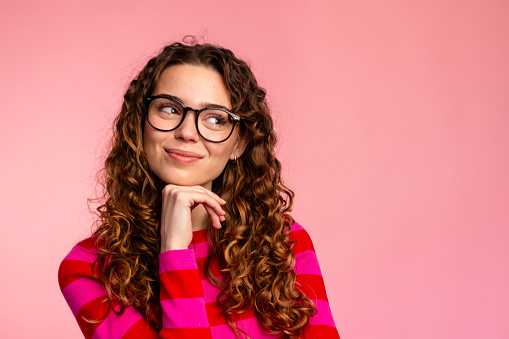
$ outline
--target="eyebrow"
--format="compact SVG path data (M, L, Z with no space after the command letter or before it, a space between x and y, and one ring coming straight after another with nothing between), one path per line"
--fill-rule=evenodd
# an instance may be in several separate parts
M231 112L231 109L225 106L218 104L207 102L201 102L200 105L201 107L206 108L218 108L223 109L229 112ZM179 97L168 94L161 93L161 94L156 95L159 96L164 97L175 100L183 104L184 101L180 98Z

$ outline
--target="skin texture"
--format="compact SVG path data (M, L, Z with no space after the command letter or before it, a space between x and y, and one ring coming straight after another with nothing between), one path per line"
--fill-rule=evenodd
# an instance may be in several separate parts
M181 125L175 130L168 132L157 131L145 121L144 132L144 147L151 171L167 184L162 193L161 236L161 251L188 248L192 238L192 232L206 227L207 216L211 219L213 227L220 228L225 214L221 206L227 203L211 191L212 181L220 175L229 160L240 157L245 149L246 141L238 136L238 127L236 127L229 139L221 143L212 143L200 137L195 125L195 112L189 111ZM211 104L224 106L231 109L230 96L225 86L222 76L215 70L201 66L184 64L171 66L164 70L151 95L160 95L165 94L178 97L185 106L201 109Z

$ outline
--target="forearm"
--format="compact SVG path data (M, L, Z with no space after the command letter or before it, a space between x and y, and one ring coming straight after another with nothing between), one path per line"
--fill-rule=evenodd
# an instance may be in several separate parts
M199 274L194 251L189 249L187 250L178 250L162 252L159 256L159 272L161 288L160 296L163 313L163 318L162 320L163 328L160 332L161 338L211 338L210 326L208 321L200 275Z

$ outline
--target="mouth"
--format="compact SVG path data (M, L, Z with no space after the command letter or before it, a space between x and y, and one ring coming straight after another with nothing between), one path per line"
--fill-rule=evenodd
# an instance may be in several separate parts
M175 161L182 163L190 163L195 162L199 160L204 157L192 152L175 149L165 149L165 150L169 157Z

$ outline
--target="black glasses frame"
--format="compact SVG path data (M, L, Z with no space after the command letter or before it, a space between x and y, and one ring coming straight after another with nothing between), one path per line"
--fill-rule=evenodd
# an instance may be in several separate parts
M210 142L216 143L220 143L226 141L231 135L235 127L236 123L240 121L241 117L227 110L220 108L213 108L215 110L219 110L229 114L233 121L232 129L226 138L220 141L216 141L205 138L201 133L198 126L198 118L200 113L206 110L212 109L208 107L201 109L197 109L186 106L179 101L174 98L168 96L162 95L158 95L156 96L150 96L145 98L146 105L147 109L147 121L151 127L159 131L167 132L172 131L176 129L181 125L185 118L188 111L192 111L195 112L195 123L196 129L199 135L204 139ZM180 122L175 128L167 130L158 128L153 125L150 121L148 112L151 101L159 98L169 99L176 102L182 106L183 110L183 114Z

